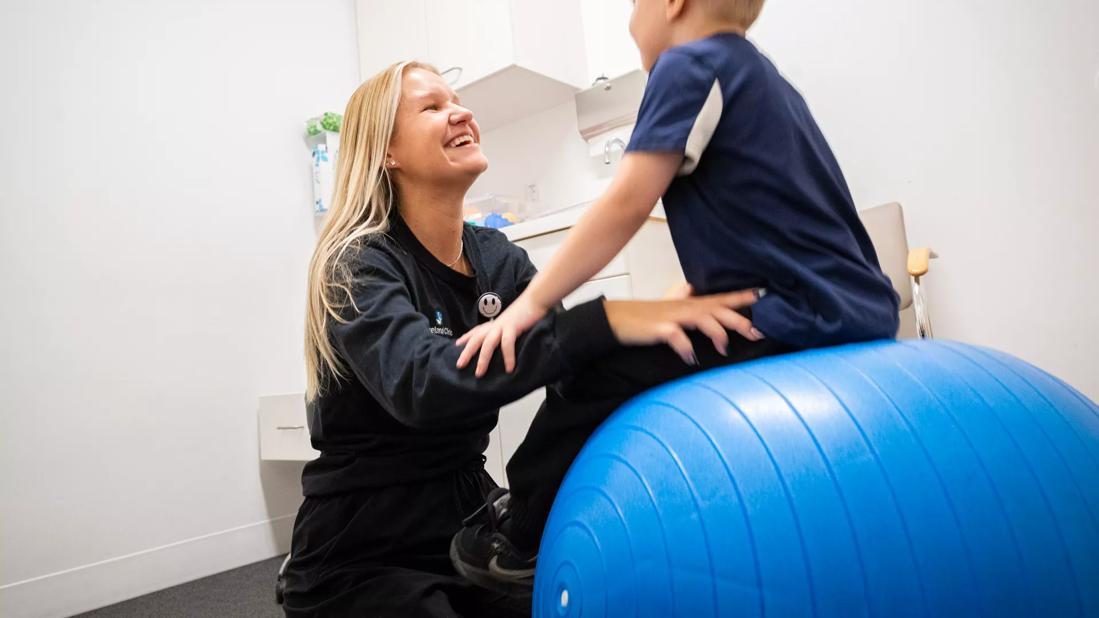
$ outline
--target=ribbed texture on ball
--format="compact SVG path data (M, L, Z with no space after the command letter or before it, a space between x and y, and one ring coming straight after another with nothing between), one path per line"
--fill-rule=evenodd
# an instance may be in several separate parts
M1099 616L1099 407L1057 379L1008 355L951 341L862 344L795 354L712 371L655 389L624 406L595 433L575 462L561 487L543 537L533 602L536 616L626 617L877 616Z

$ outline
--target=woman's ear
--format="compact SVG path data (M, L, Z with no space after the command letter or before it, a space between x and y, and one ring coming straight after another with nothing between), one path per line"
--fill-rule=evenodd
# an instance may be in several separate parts
M397 169L399 165L398 161L393 157L391 153L387 152L385 158L385 167L390 170Z

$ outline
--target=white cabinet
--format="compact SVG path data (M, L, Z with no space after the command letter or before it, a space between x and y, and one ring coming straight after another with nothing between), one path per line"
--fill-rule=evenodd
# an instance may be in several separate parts
M515 55L510 16L509 0L426 0L426 25L428 44L425 58L441 70L453 67L461 67L461 75L453 85L457 89L483 78L514 62Z
M490 442L484 453L486 459L484 468L499 485L506 478L505 471L506 459L502 451L500 432L500 424L489 434Z
M462 66L462 74L455 87L461 88L511 66L519 66L576 88L588 87L600 74L612 78L640 68L640 55L628 31L632 2L606 0L555 0L551 2L528 0L356 0L356 7L361 75L364 80L394 62L410 59L426 60L441 69Z
M542 270L562 243L567 232L567 228L554 232L546 233L516 241L527 253L530 260L538 269ZM628 273L626 254L624 251L613 259L598 273L591 279L596 280Z
M453 85L467 107L473 110L484 132L562 103L590 84L580 0L555 0L551 2L522 0L356 0L360 60L360 76L365 80L392 63L409 59L426 60L442 71L456 66L462 70Z
M461 72L448 75L463 101L474 113L484 132L562 104L580 90L589 87L598 76L613 78L640 68L640 55L627 29L633 4L620 0L555 0L551 2L528 0L356 0L361 79L365 80L395 62L412 59L426 61L443 70L460 66Z
M506 465L524 438L529 427L535 415L545 398L545 388L539 388L526 396L501 409L497 428L491 435L494 444L498 445L499 456L502 463L499 477L492 469L486 468L500 486L508 486L506 475Z
M622 275L588 281L563 300L563 304L566 308L570 308L589 300L602 296L610 300L625 300L634 298L632 290L632 280L629 274Z
M312 448L307 423L305 400L304 393L263 396L259 398L258 409L260 460L284 460L307 461L315 458L319 453Z
M428 56L428 33L425 0L356 0L356 18L361 80L366 80L395 62L407 60L426 60Z
M551 2L524 0L426 0L427 59L441 69L456 66L463 68L455 87L459 90L489 76L513 67L519 67L575 88L586 87L586 58L579 0L555 0Z
M319 456L319 452L312 448L307 418L304 393L259 396L258 413L258 427L260 459L267 461L310 461ZM485 469L496 479L504 479L504 457L501 450L498 428L490 436L490 444L485 453L486 458Z
M584 0L582 6L585 43L587 52L588 78L589 85L600 76L605 76L611 79L641 68L640 54L629 32L628 27L633 3L624 1Z
M661 217L651 217L624 250L603 270L564 300L566 308L604 294L610 300L626 299L653 299L661 297L669 288L683 281L683 276L665 220ZM487 469L500 485L507 485L505 475L497 476L496 469L502 469L523 440L530 425L545 396L544 389L540 388L525 397L502 408L497 429L491 434L493 458L498 457L502 466ZM542 268L560 245L583 211L567 212L503 229L510 239L525 250L536 267Z

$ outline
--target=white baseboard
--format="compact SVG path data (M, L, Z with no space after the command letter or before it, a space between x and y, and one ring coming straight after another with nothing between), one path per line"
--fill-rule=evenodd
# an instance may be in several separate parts
M294 514L283 516L161 546L58 572L0 586L0 616L15 618L32 617L63 617L94 609L272 557L288 551ZM272 603L274 603L274 575L272 581Z

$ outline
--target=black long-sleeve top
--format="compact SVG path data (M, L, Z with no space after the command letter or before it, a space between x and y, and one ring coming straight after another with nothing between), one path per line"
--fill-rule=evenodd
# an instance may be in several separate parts
M348 380L332 380L310 404L312 445L322 454L304 466L303 490L307 497L418 481L441 476L479 459L488 444L488 434L496 424L499 407L560 378L617 346L600 299L548 315L516 341L516 371L506 375L498 352L484 378L474 378L472 365L459 372L455 367L460 350L453 341L492 315L515 300L536 272L525 252L496 230L466 226L463 231L464 251L476 274L469 278L445 266L427 251L398 216L392 216L390 230L349 255L354 305L345 310L346 323L330 321L330 339L351 374Z

